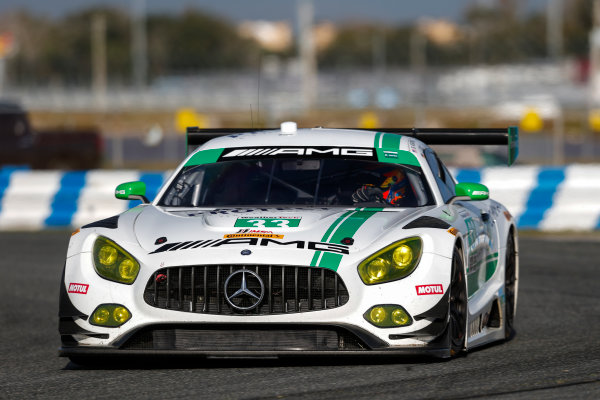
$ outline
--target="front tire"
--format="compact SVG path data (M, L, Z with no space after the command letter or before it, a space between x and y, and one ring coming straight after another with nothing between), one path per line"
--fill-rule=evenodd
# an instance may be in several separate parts
M455 356L464 350L466 337L467 296L466 291L466 284L464 276L464 266L462 254L456 247L453 253L451 279L449 298L449 320L448 325L450 344L450 355Z
M505 335L505 339L510 339L514 332L514 317L516 309L517 272L517 264L515 244L514 236L511 234L508 239L506 250L505 273L505 286L504 290L505 294L505 320L504 325Z

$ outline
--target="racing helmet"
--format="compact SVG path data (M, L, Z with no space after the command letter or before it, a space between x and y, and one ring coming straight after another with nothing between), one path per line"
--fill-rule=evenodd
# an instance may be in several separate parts
M390 204L396 204L406 197L409 183L405 173L401 168L397 168L383 174L384 180L380 186L383 192L383 199Z

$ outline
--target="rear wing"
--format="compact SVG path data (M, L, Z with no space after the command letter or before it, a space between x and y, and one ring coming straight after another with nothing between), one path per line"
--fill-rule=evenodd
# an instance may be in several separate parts
M340 128L342 129L361 130L396 134L415 138L429 145L507 145L508 166L514 163L518 155L518 127L512 126L507 128L485 128L481 129L469 128L376 128L372 129L356 128ZM239 133L259 131L278 130L278 128L259 129L251 128L200 129L196 127L188 127L187 132L187 155L209 140L217 137Z

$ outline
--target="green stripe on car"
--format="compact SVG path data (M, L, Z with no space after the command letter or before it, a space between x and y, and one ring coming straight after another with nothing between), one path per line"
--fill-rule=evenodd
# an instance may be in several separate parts
M408 151L400 150L401 141L403 136L394 134L376 132L374 139L374 146L377 156L379 162L398 164L406 164L420 167L420 164L414 154Z
M335 221L327 230L324 235L321 241L324 242L326 241L337 226L347 217L355 211L348 211L345 213L337 219ZM316 264L321 254L321 251L316 251L311 262L310 266L316 266Z
M193 166L211 163L215 163L223 153L224 149L210 149L206 150L203 150L196 153L186 162L185 166Z
M367 209L359 209L347 212L335 221L322 238L322 242L326 242L339 244L341 240L347 237L351 238L366 221L378 212L382 211L382 208L369 208ZM338 253L323 252L317 251L312 259L311 266L317 266L330 269L336 271L340 265L343 255Z
M392 149L399 150L401 137L400 135L392 134L384 134L383 137L382 144L381 148L388 148Z
M382 134L381 132L377 132L374 139L374 143L373 147L376 148L382 147L380 145L380 139Z
M492 277L496 270L498 262L498 252L491 254L486 257L486 282Z

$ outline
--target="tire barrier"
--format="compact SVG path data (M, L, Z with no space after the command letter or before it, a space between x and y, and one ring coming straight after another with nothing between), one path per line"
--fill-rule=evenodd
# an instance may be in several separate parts
M136 205L140 202L117 200L114 196L114 187L123 182L141 180L147 184L147 197L152 199L170 173L130 170L40 171L3 167L0 171L0 230L37 230L51 228L78 227L90 222L116 215ZM600 229L600 165L575 165L560 167L530 166L502 167L489 167L478 169L451 169L458 182L477 182L488 186L492 198L505 205L516 219L519 229L550 231L588 231Z

